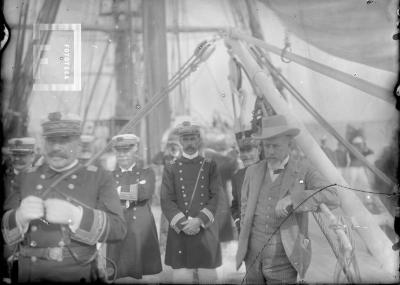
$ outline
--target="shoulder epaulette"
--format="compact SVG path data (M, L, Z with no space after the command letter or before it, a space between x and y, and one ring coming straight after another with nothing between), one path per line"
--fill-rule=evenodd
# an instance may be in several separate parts
M99 168L93 165L89 165L88 167L87 165L87 170L92 172L96 172L98 169Z

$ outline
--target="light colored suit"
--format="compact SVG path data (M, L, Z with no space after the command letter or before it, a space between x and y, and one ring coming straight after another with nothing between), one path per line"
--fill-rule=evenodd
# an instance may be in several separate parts
M333 187L330 187L316 194L301 205L283 224L280 229L281 238L286 253L291 263L302 279L308 268L311 258L311 244L308 238L308 211L317 211L319 203L324 203L330 208L336 208L339 204L339 200L336 191ZM236 258L236 264L238 269L245 258L248 252L250 236L253 223L254 215L260 191L263 187L264 176L269 174L267 171L267 162L263 160L247 169L241 191L241 231L239 237L239 243ZM301 162L290 158L287 166L282 174L281 185L278 188L280 192L280 199L289 194L293 202L293 209L321 188L330 184L319 172L306 162Z

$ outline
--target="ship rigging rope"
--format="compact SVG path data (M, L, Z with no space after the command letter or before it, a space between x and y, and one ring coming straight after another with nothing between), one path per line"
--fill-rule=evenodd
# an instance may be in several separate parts
M341 143L367 167L376 175L388 185L393 187L395 184L388 176L379 169L368 162L362 154L358 151L333 128L324 118L297 90L275 67L267 57L263 55L263 52L257 47L249 49L253 52L253 55L259 59L257 62L266 67L271 74L275 79L280 81L283 85L289 92L321 125L332 135Z
M168 83L168 85L161 90L149 99L149 100L142 108L140 107L138 111L122 129L117 134L122 134L133 127L142 119L161 103L164 98L182 81L192 73L198 70L198 66L209 58L215 49L215 42L221 38L215 36L214 39L202 41L196 48L193 54L171 78ZM104 153L111 145L111 140L103 149L99 151L89 160L84 164L70 170L66 172L53 182L48 187L42 194L41 197L45 197L49 192L53 190L57 191L55 187L63 180L72 174L81 169L90 165Z
M336 187L336 189L338 189L342 188L345 190L356 191L361 192L378 195L385 195L389 197L393 197L398 196L400 195L400 193L378 193L349 187L335 183L328 185L318 189L308 197L305 199L295 207L293 209L282 221L277 227L275 231L271 234L261 249L257 254L254 259L246 269L246 273L241 282L241 285L246 284L247 284L247 282L246 278L250 269L254 266L256 262L260 257L260 256L263 251L267 246L271 240L274 235L278 232L283 224L287 221L289 217L293 215L297 209L310 199L320 192L330 187ZM356 272L358 272L357 270L356 268Z
M313 212L313 215L321 230L328 242L337 260L334 276L334 282L337 283L339 279L341 270L342 270L350 283L360 283L361 281L358 265L356 261L355 252L355 243L351 233L352 233L350 225L349 225L343 221L342 217L340 217L338 224L329 226L332 228L332 226L342 228L345 232L348 239L351 245L351 251L346 253L347 249L343 245L341 240L337 238L336 243L330 231L328 230L324 219L322 213ZM355 277L350 268L351 265L353 265ZM348 256L345 255L348 254Z
M310 59L287 51L285 55L285 58L297 63L319 73L355 88L384 101L393 105L392 90L382 87L363 79L351 75L339 70ZM275 54L280 55L282 49L250 36L244 34L234 30L227 31L227 33L230 38L244 41L249 44L252 44Z

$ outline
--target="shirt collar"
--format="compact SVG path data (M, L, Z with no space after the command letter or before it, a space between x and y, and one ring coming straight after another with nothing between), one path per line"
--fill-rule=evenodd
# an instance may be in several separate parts
M77 165L78 163L78 159L75 159L71 164L63 168L59 169L53 168L49 163L49 168L56 172L63 172L67 170L71 169Z
M188 159L192 159L196 158L199 154L199 153L197 150L194 154L190 155L191 154L187 154L184 152L182 152L182 156Z
M132 171L133 169L136 165L136 163L134 163L127 169L123 169L125 168L120 167L120 169L122 173Z

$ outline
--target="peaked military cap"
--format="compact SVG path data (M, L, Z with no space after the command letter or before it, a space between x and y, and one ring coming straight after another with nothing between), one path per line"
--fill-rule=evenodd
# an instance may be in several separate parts
M251 135L253 134L253 130L249 129L250 130L246 130L235 133L235 136L237 144L240 150L241 149L250 149L254 147L258 146L258 142L253 139Z
M117 149L120 148L129 148L139 143L140 142L140 138L134 134L122 134L112 137L112 146Z
M43 136L47 137L54 136L79 136L81 133L81 120L78 115L69 113L54 112L48 114L47 118L42 121Z
M9 151L13 153L17 152L26 153L30 153L34 152L35 144L36 142L34 138L30 137L23 137L21 138L15 138L11 139L8 141L8 145Z
M200 126L195 124L188 121L185 121L178 125L176 129L176 133L180 136L187 135L200 135Z

